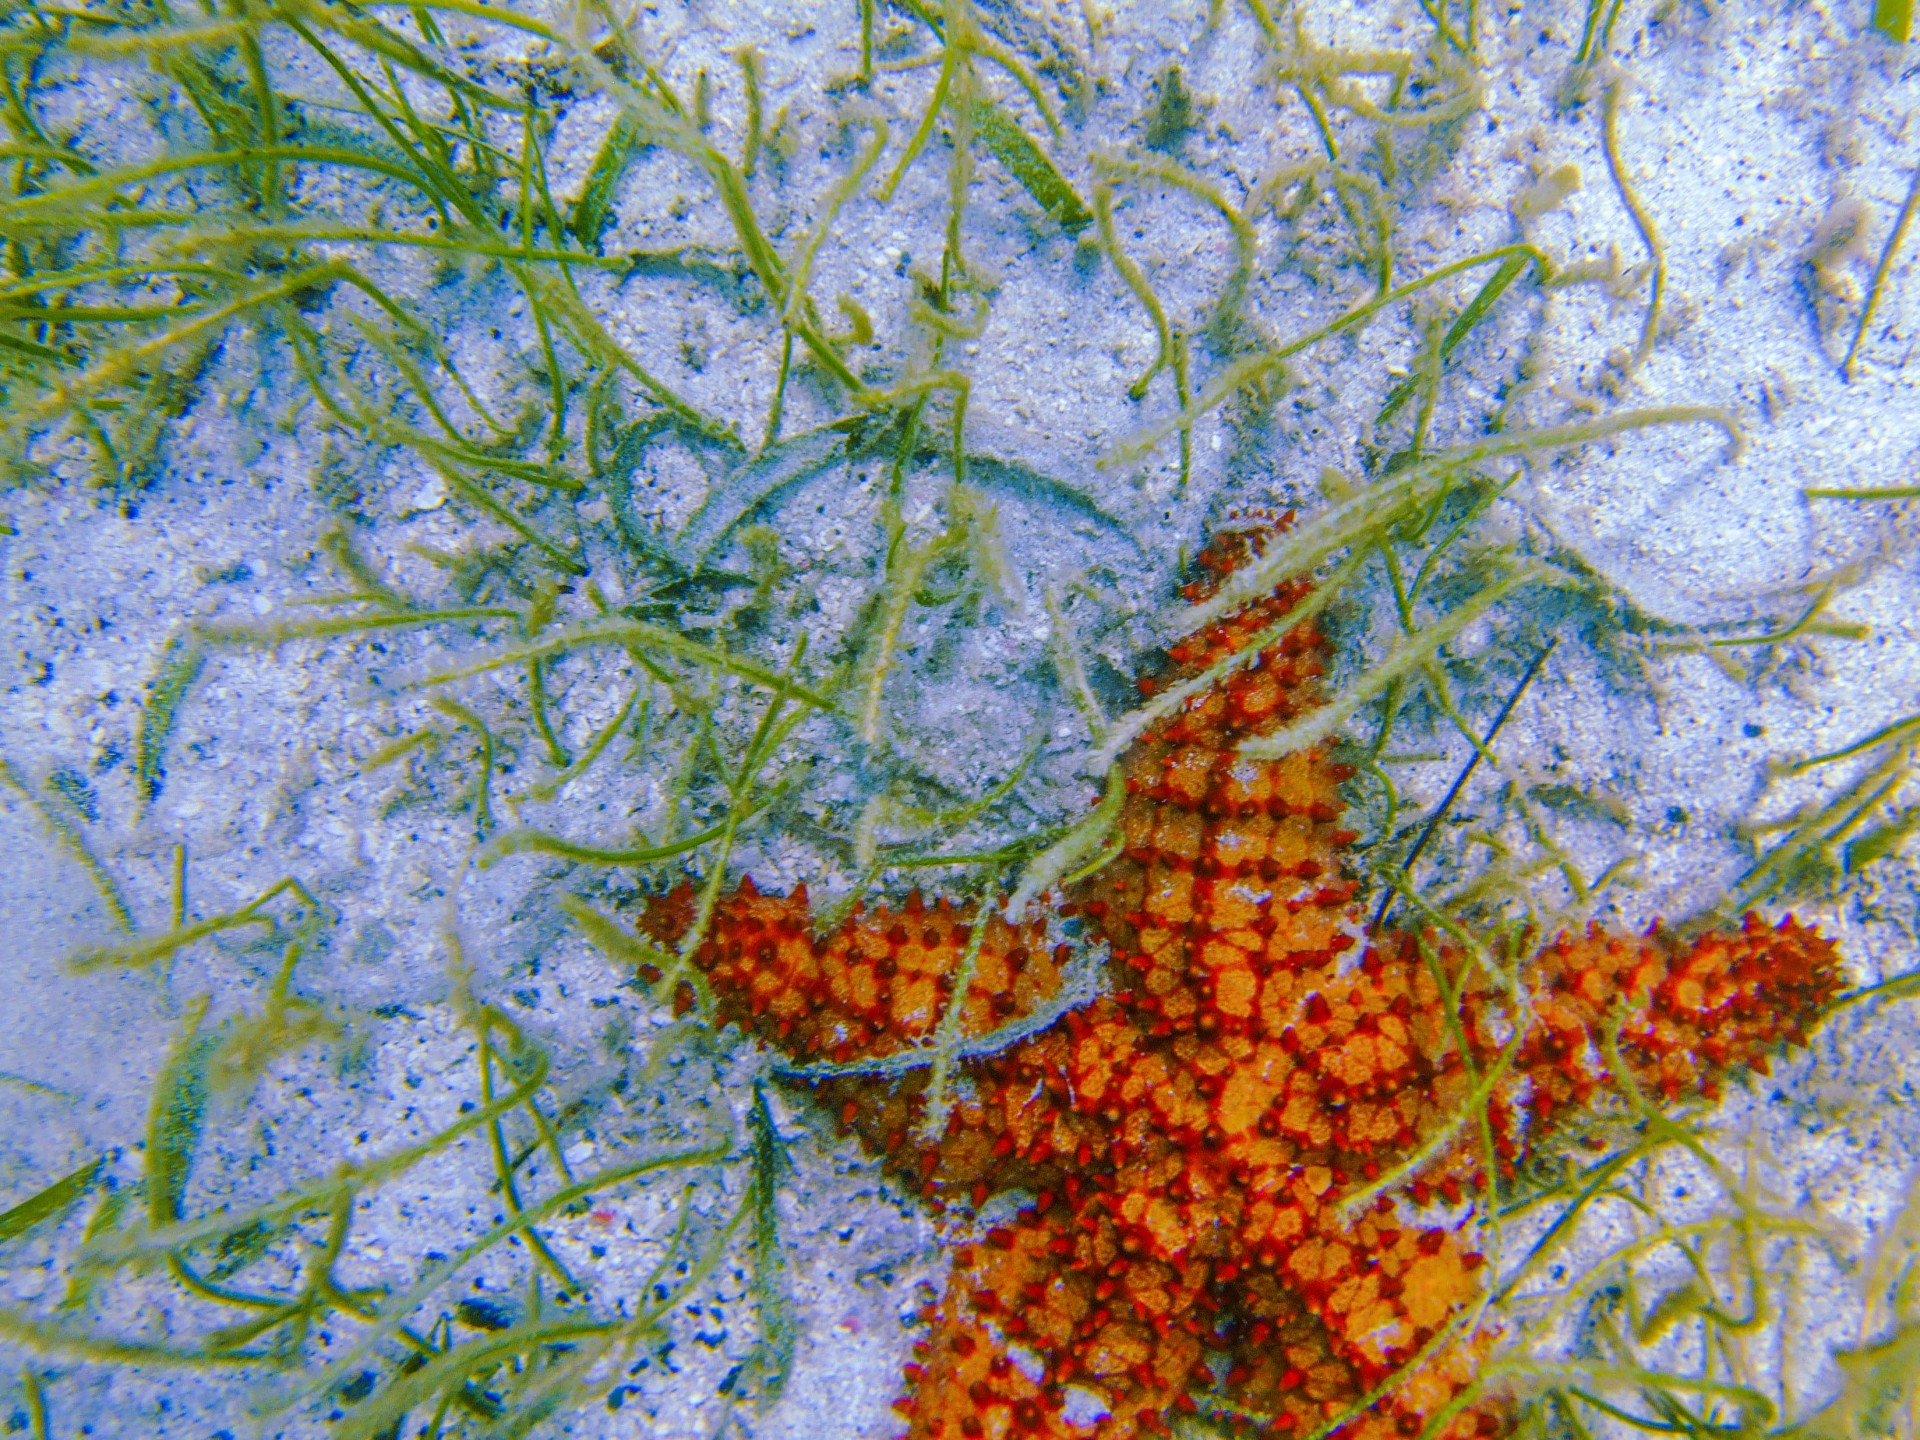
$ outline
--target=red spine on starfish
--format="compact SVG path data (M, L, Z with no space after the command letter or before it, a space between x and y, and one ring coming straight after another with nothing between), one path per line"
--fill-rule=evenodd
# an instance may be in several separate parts
M1110 948L1111 992L1000 1052L971 1061L940 1136L924 1139L927 1069L816 1081L817 1097L909 1184L940 1205L1019 1190L1031 1198L1014 1221L967 1237L896 1403L911 1437L1152 1437L1203 1401L1262 1433L1305 1437L1385 1389L1342 1433L1363 1440L1415 1435L1467 1385L1494 1337L1455 1324L1482 1292L1481 1260L1454 1229L1410 1218L1410 1206L1462 1199L1482 1184L1485 1154L1458 1117L1504 1059L1487 1106L1496 1164L1505 1169L1570 1113L1628 1085L1655 1104L1704 1095L1805 1035L1839 985L1832 943L1790 919L1685 939L1666 933L1561 935L1523 967L1523 1004L1447 944L1391 930L1364 941L1338 787L1350 775L1322 745L1275 760L1248 760L1235 749L1318 705L1327 644L1311 620L1295 626L1142 735L1124 758L1123 851L1059 904ZM806 894L761 895L749 879L719 904L697 956L720 1014L801 1061L872 1061L927 1042L958 1003L958 1038L985 1036L1054 996L1069 952L1048 943L1046 925L977 918L921 896L855 911L826 936L816 934ZM1297 579L1176 644L1146 694L1191 679L1273 629L1311 590ZM1272 527L1216 536L1186 596L1200 601L1266 542ZM1439 1433L1446 1440L1500 1434L1508 1415L1496 1396L1459 1410ZM1348 1199L1456 1131L1401 1189L1354 1210ZM686 926L684 892L653 903L647 923L664 939ZM952 994L968 953L974 969L964 997ZM1099 1404L1068 1409L1069 1386Z

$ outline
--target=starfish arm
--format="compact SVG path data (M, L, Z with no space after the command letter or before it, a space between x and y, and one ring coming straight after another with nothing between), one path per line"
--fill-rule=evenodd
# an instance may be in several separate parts
M1416 1433L1471 1382L1475 1359L1490 1343L1487 1334L1446 1335L1446 1326L1481 1295L1480 1261L1451 1230L1408 1223L1384 1200L1356 1222L1342 1222L1329 1204L1272 1267L1255 1269L1234 1284L1229 1307L1237 1319L1228 1336L1225 1397L1232 1410L1265 1419L1271 1432L1302 1435L1341 1415L1383 1387L1387 1396L1342 1432L1384 1439ZM1447 1440L1462 1440L1504 1428L1500 1405L1467 1407L1445 1427ZM1250 1257L1263 1247L1244 1232L1237 1248Z
M915 890L899 908L860 906L828 933L817 934L804 885L788 896L761 895L749 879L718 905L708 931L692 957L716 994L721 1023L738 1023L796 1059L832 1063L878 1061L932 1041L947 1009L961 958L972 946L972 919L943 898L929 903ZM987 919L955 1038L975 1037L1045 1001L1060 985L1058 964L1039 923L1015 927L994 916Z
M975 948L971 920L943 899L929 904L915 891L901 907L858 908L827 933L816 932L804 886L788 896L763 894L748 880L718 904L707 936L692 957L711 987L720 1024L737 1024L796 1061L821 1068L803 1077L823 1105L874 1154L929 1198L959 1192L979 1203L1000 1188L1058 1186L1097 1126L1060 1105L1066 1037L1056 1030L1018 1043L1000 1054L955 1065L964 1082L941 1135L925 1135L926 1096L936 1042L972 1041L1032 1013L1058 993L1067 947L1049 944L1045 923L1013 925L991 915ZM653 929L670 941L687 923L671 918L668 897L654 906ZM954 983L972 951L972 977L960 1013L948 1023Z
M1713 930L1684 941L1656 929L1641 937L1620 936L1593 927L1583 936L1561 936L1541 953L1532 968L1532 1028L1515 1055L1515 1074L1542 1133L1624 1079L1647 1101L1658 1103L1717 1094L1724 1080L1748 1071L1768 1073L1771 1053L1784 1046L1804 1044L1812 1025L1841 988L1841 973L1834 943L1788 917L1773 926L1750 914L1737 931Z
M1157 1431L1161 1414L1180 1405L1202 1363L1201 1345L1188 1332L1143 1318L1113 1298L1116 1288L1106 1273L1120 1257L1111 1229L1082 1223L1088 1216L1057 1197L1045 1196L1045 1204L1026 1207L1010 1225L989 1227L979 1241L958 1249L946 1294L932 1316L933 1328L907 1372L908 1393L896 1407L908 1420L911 1440L947 1440L1028 1436L1112 1440ZM1084 1390L1081 1405L1068 1409L1067 1386Z

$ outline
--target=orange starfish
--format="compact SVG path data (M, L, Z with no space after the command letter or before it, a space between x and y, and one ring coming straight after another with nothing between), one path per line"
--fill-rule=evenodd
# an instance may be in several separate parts
M1803 1038L1838 985L1833 944L1789 919L1683 940L1668 933L1563 935L1532 958L1516 996L1452 946L1400 931L1365 937L1343 869L1340 784L1349 775L1321 746L1267 762L1236 756L1236 746L1316 706L1326 641L1305 621L1143 736L1125 757L1124 852L1056 907L1110 949L1111 992L992 1054L962 1060L959 1097L927 1140L928 1068L817 1079L818 1097L936 1206L1023 1191L1018 1217L964 1243L897 1405L912 1437L1132 1437L1165 1433L1168 1413L1205 1406L1245 1427L1305 1438L1366 1403L1342 1431L1353 1440L1413 1436L1460 1394L1493 1337L1472 1325L1482 1262L1447 1221L1419 1215L1436 1194L1455 1206L1484 1183L1481 1130L1458 1122L1484 1097L1495 1161L1504 1172L1565 1113L1627 1083L1664 1100L1713 1094L1722 1079ZM945 901L857 910L828 935L815 934L806 894L761 895L749 879L718 905L697 956L721 1015L804 1062L883 1062L935 1039L967 1042L1043 1014L1072 952L1039 923L975 922ZM1277 625L1311 590L1297 580L1171 648L1165 684L1193 677ZM1201 600L1273 534L1272 527L1217 536L1187 597ZM1484 1397L1448 1418L1435 1440L1501 1434L1508 1410ZM652 903L646 926L664 940L683 932L690 913L686 888ZM1406 1185L1347 1204L1379 1178L1412 1170ZM1070 1385L1101 1402L1068 1406Z

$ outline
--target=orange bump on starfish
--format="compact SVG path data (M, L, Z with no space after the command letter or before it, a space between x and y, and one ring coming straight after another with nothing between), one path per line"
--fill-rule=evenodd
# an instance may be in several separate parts
M1451 1131L1478 1083L1512 1050L1488 1106L1494 1161L1506 1172L1558 1119L1628 1081L1654 1102L1714 1094L1722 1080L1803 1039L1839 984L1833 944L1791 919L1683 940L1667 933L1561 935L1523 967L1524 1004L1446 944L1390 930L1366 939L1343 868L1342 767L1320 746L1267 762L1238 757L1236 747L1318 705L1326 642L1306 621L1142 736L1125 757L1124 850L1056 907L1110 949L1111 992L994 1055L969 1061L942 1136L922 1139L927 1071L818 1080L817 1097L936 1206L1023 1191L1031 1203L961 1247L896 1404L912 1437L1133 1437L1166 1434L1168 1415L1205 1404L1241 1427L1304 1438L1386 1388L1342 1433L1357 1440L1414 1436L1467 1385L1494 1337L1452 1326L1482 1291L1481 1260L1453 1230L1412 1214L1438 1196L1455 1205L1483 1185L1486 1153L1473 1126L1420 1167L1399 1200L1382 1194L1352 1217L1344 1200ZM697 956L720 1013L801 1061L874 1060L929 1040L946 1016L975 921L944 900L860 909L819 936L805 894L761 895L749 879L719 904ZM976 1038L1032 1013L1055 993L1069 954L1040 922L1014 925L986 918L958 1032ZM1170 648L1166 673L1140 683L1146 694L1197 675L1279 622L1311 589L1298 579ZM1266 542L1274 527L1222 533L1201 556L1197 601ZM1498 1435L1509 1423L1500 1400L1483 1398L1447 1420L1439 1440ZM685 890L652 902L646 924L664 940L678 936L692 913ZM1069 1386L1100 1402L1068 1408Z

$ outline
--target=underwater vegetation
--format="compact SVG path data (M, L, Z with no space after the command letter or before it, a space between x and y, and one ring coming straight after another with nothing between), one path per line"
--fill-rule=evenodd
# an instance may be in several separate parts
M0 759L5 804L92 886L90 941L62 958L74 981L150 980L161 1047L139 1125L4 1180L0 1256L7 1423L38 1438L90 1425L362 1437L747 1432L851 1340L807 1328L795 1155L820 1149L778 1082L800 1080L889 1164L898 1193L980 1231L917 1344L908 1427L1045 1432L1104 1397L1109 1433L1290 1422L1290 1431L1881 1435L1914 1395L1910 1219L1859 1270L1873 1323L1836 1400L1789 1377L1776 1271L1844 1243L1732 1164L1709 1101L1828 1008L1901 1000L1908 974L1843 994L1824 939L1740 916L1845 896L1901 863L1915 825L1912 717L1776 771L1785 806L1752 822L1746 871L1670 935L1587 931L1647 836L1578 765L1550 778L1506 763L1500 721L1559 662L1637 696L1678 656L1759 681L1861 637L1827 573L1738 622L1672 625L1638 608L1528 508L1540 475L1651 453L1737 455L1744 421L1716 405L1636 403L1681 321L1658 215L1635 180L1633 60L1670 12L1599 0L1554 16L1555 105L1596 130L1633 255L1542 237L1582 184L1565 164L1519 174L1494 223L1456 224L1445 191L1522 24L1455 0L1382 9L1378 30L1262 0L1172 11L871 0L702 24L660 5L13 5L0 23L8 167L0 175L0 456L10 485L93 497L137 522L209 471L284 470L309 531L276 610L207 604L156 631L124 758ZM343 899L272 844L206 859L163 807L242 788L204 758L238 680L274 669L338 692L309 722L335 804L365 825L373 901ZM1869 322L1898 279L1903 210L1863 294L1835 303L1855 371L1898 360ZM446 982L434 1001L357 1006L335 984L347 966L431 966ZM0 1084L52 1154L70 1096L9 1067ZM1606 1235L1572 1279L1553 1270L1588 1221L1620 1212L1642 1229ZM1597 353L1557 354L1555 307L1592 305ZM538 951L503 976L477 912ZM1206 534L1204 587L1173 606L1168 582ZM1292 1186L1258 1214L1236 1198L1241 1171ZM205 593L240 595L247 568L207 555ZM1283 532L1224 518L1240 504L1302 511ZM1667 1198L1675 1165L1715 1199L1705 1212ZM1576 1331L1555 1361L1501 1340ZM1233 734L1250 777L1199 763ZM796 981L831 962L846 995ZM1810 497L1897 501L1899 485Z

